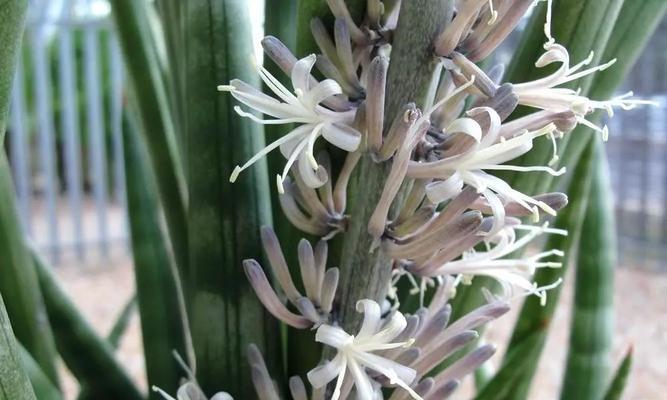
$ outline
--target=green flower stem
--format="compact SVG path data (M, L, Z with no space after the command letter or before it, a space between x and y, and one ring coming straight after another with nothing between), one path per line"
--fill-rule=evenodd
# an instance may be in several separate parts
M384 299L390 278L392 266L388 255L380 249L371 250L373 246L373 239L367 230L369 219L381 195L390 166L390 162L379 164L375 163L368 154L364 154L350 181L348 204L350 219L349 227L343 238L341 261L340 304L340 317L345 328L352 332L360 320L354 306L359 299L370 298L379 302ZM424 87L430 82L435 66L433 61L432 44L436 36L445 26L446 8L441 0L415 0L402 2L398 24L394 35L391 61L389 67L387 81L387 103L385 109L385 121L392 121L400 108L411 101L422 105L421 96ZM393 206L400 204L403 194L399 194Z

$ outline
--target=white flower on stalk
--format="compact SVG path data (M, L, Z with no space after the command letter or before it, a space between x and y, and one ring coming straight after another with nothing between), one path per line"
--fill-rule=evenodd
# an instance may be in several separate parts
M323 185L327 178L326 173L318 164L313 154L313 146L320 135L335 146L349 152L355 151L359 145L362 135L350 126L353 122L356 110L337 112L319 104L331 96L342 94L342 90L339 84L330 78L317 83L311 76L310 72L316 60L316 55L310 55L297 61L291 72L292 85L294 89L293 93L282 84L264 68L260 68L259 73L260 77L278 99L267 95L240 80L234 79L227 85L219 85L217 90L230 92L234 98L254 110L272 117L274 119L262 119L236 106L235 111L240 115L261 124L299 124L296 128L270 144L241 166L236 166L230 177L230 181L234 182L240 173L271 151L278 147L287 160L283 173L277 177L278 189L282 194L283 190L282 185L291 166L296 163L303 178L307 185L314 188Z
M491 237L501 229L505 216L504 203L515 202L538 216L538 208L553 216L557 212L547 204L514 189L503 180L487 172L497 170L509 170L522 172L543 171L555 176L561 175L566 169L555 170L546 166L518 166L505 163L526 153L532 149L534 139L544 136L553 137L557 129L553 123L534 131L524 131L509 139L499 138L500 118L492 108L480 107L469 111L467 115L472 116L487 113L489 120L489 127L485 133L476 120L469 118L460 118L453 121L445 132L469 135L475 143L462 153L430 162L411 161L408 168L407 176L419 179L439 179L427 185L426 193L430 201L437 203L453 198L461 191L465 184L472 186L485 197L494 215L494 226L489 233Z
M337 377L335 388L331 400L339 399L344 378L347 372L353 378L358 400L371 400L376 398L377 390L377 383L368 375L367 369L383 375L389 379L390 384L395 384L406 390L415 399L423 400L409 385L416 379L416 371L397 362L375 354L373 352L410 346L414 340L403 342L391 342L408 326L405 317L399 312L394 312L386 323L382 320L380 306L373 300L365 299L357 302L357 311L365 313L361 328L356 336L347 333L339 327L328 325L321 325L316 332L316 341L334 347L337 351L336 356L331 360L315 368L308 373L308 379L314 388L321 388Z
M524 247L538 236L544 233L563 235L568 235L566 230L549 228L547 223L540 227L525 225L506 225L493 237L487 241L488 251L476 251L472 249L462 255L461 259L448 262L431 272L431 276L458 275L463 277L464 281L476 276L488 276L499 282L503 289L503 294L505 298L509 299L515 296L515 289L522 291L519 295L537 295L543 305L546 301L546 291L560 284L561 279L549 285L540 287L531 280L537 268L561 268L562 262L544 261L545 257L554 256L563 257L563 252L556 249L542 252L522 258L503 258ZM517 230L528 231L525 235L517 239Z
M543 78L528 82L513 84L513 91L518 97L519 104L556 112L565 111L571 111L575 113L578 122L591 128L601 133L605 141L608 137L608 130L607 125L600 127L585 119L586 115L598 109L606 110L609 116L613 116L613 106L628 110L640 105L654 105L654 102L636 99L629 99L634 93L629 92L605 101L592 100L580 94L580 90L557 87L611 67L617 60L613 59L603 64L588 68L584 68L592 62L595 52L590 53L588 57L574 66L570 66L570 55L564 46L557 44L551 34L551 0L547 0L547 18L544 28L547 41L544 45L545 51L535 63L536 67L541 68L554 63L561 63L560 67L553 73Z

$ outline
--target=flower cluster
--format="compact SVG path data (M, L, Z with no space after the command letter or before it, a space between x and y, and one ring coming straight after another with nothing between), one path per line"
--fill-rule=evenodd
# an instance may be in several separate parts
M433 372L452 354L478 337L477 328L507 312L511 299L532 294L544 302L548 290L560 284L560 280L539 287L532 278L538 268L559 268L562 252L554 248L524 256L524 251L540 234L567 235L566 231L550 228L547 219L568 204L565 193L525 193L510 181L502 179L502 171L563 175L566 168L555 166L559 161L558 141L580 124L607 135L607 130L586 119L595 110L629 109L646 102L629 98L630 94L604 101L589 99L579 91L564 86L612 66L615 60L591 67L593 56L571 66L569 52L550 35L551 1L547 0L544 52L534 64L538 68L558 66L552 74L530 82L516 83L502 81L502 67L485 71L477 65L505 40L534 0L463 0L448 2L447 22L429 46L435 70L425 97L389 110L388 85L393 45L401 2L368 0L366 17L356 25L343 0L326 0L336 20L330 31L320 19L313 19L310 30L321 52L299 59L277 39L269 36L261 42L266 53L291 79L291 89L263 68L258 73L273 95L269 96L237 79L219 87L248 108L235 107L237 114L261 124L289 124L292 129L232 172L231 181L272 149L279 149L287 161L277 180L281 206L288 219L299 229L321 239L314 248L305 239L298 244L298 262L304 294L296 286L275 234L270 228L262 228L261 237L278 291L256 260L245 260L244 270L260 301L272 315L291 327L316 330L315 340L331 350L331 356L306 374L313 389L310 398L378 400L391 391L391 399L446 399L466 376L494 354L493 345L479 346L438 372ZM369 235L373 251L391 278L375 286L387 288L387 293L373 293L353 299L338 299L339 268L327 268L327 241L337 234ZM383 168L385 183L359 229L347 231L357 216L347 214L347 185L356 179L356 190L363 190L364 177L354 175L373 167ZM447 302L456 294L457 285L470 283L475 276L491 277L500 283L500 294L486 293L488 303L450 323L451 309ZM258 349L252 346L247 353L259 399L281 398ZM548 141L554 150L551 159L528 166L514 160L530 152L538 141ZM403 276L413 284L412 293L420 293L419 308L411 314L401 309L404 296L396 286ZM303 378L294 377L288 382L292 398L302 400L309 398ZM353 300L364 319L358 327L349 323L342 300ZM519 104L532 111L512 120L512 114ZM346 151L345 162L332 162L334 155ZM314 152L320 136L327 141ZM355 265L363 275L369 266ZM254 115L253 111L266 114L267 120ZM521 220L530 216L533 225Z

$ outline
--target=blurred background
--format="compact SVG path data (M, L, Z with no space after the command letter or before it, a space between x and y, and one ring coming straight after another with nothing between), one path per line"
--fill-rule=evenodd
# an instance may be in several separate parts
M49 258L66 288L101 334L106 334L118 314L133 296L133 280L125 203L124 176L122 149L121 121L125 80L122 56L109 16L110 7L106 0L32 0L30 6L22 53L13 90L6 146L13 172L24 231L44 255ZM659 105L619 113L607 121L611 132L607 148L614 188L619 242L619 259L616 295L618 356L633 342L637 349L635 368L626 394L629 399L662 399L667 389L667 266L665 262L667 251L667 22L665 18L619 93L631 90L639 97L656 101ZM568 300L557 315L550 341L542 361L533 398L543 399L556 392L565 353L559 350L567 343ZM144 378L139 322L136 317L117 354L140 382ZM262 29L263 0L248 1L254 20L253 32L258 44ZM489 333L489 341L504 337L504 329L512 327L511 316L498 322ZM495 55L499 63L510 58L513 40Z

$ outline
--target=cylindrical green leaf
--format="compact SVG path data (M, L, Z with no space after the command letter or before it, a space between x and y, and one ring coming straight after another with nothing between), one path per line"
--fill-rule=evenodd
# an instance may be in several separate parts
M42 400L62 400L63 396L58 389L54 386L49 377L44 374L40 367L28 351L18 343L21 362L30 381L30 383L37 399Z
M21 361L18 345L14 336L12 329L4 304L2 296L0 294L0 400L34 400L35 396L28 377Z
M7 312L12 321L15 334L33 356L50 379L57 385L58 379L54 363L55 349L49 326L45 321L43 305L36 278L28 253L23 244L24 236L18 217L10 168L3 146L0 146L0 213L0 286L0 292L5 297ZM0 47L0 143L4 143L10 94L24 26L27 4L26 0L0 1L0 39L3 43Z
M594 400L603 399L609 374L610 354L613 336L613 287L616 258L616 247L613 204L608 167L601 138L594 141L594 151L589 199L582 225L578 251L573 309L566 372L561 394L563 400L578 397Z
M93 329L78 312L74 305L61 288L49 267L33 252L33 261L39 278L39 282L44 298L49 320L53 329L57 348L64 362L75 377L93 393L95 399L102 400L122 399L127 400L140 400L144 397L138 390L123 368L115 360L111 346L96 334Z
M27 6L27 0L4 0L0 2L0 38L2 41L2 46L0 46L0 143L4 143L4 138L7 122L7 114L9 106L9 101L16 64L23 32L24 25Z
M197 380L208 395L223 389L238 398L253 398L254 392L245 353L249 343L256 343L265 355L270 368L280 366L279 335L277 322L267 315L248 283L241 265L243 259L261 257L262 253L259 237L260 226L271 222L266 165L264 159L243 172L234 184L228 182L235 165L241 165L264 146L263 133L260 126L234 112L235 100L227 93L219 93L215 87L237 78L259 88L246 0L188 0L184 17L186 68L185 73L188 157L188 183L190 204L188 219L190 262L188 312L195 355Z
M633 347L630 347L618 368L613 376L603 400L620 400L626 385L629 374L631 369L633 357Z
M189 354L186 346L185 319L183 312L182 295L177 280L175 267L166 246L166 238L161 228L157 190L153 174L151 172L147 150L135 124L130 115L125 115L123 129L125 167L126 171L132 171L126 176L128 210L134 263L134 270L140 316L148 386L157 386L169 393L175 393L179 385L180 378L185 374L173 356L173 350L186 359ZM153 393L151 398L160 399L159 394Z
M10 168L4 150L0 150L0 255L0 292L6 299L7 312L12 322L16 336L31 354L54 384L58 383L55 365L56 351L43 303L36 274L28 251L24 244L25 238L18 215Z
M144 136L150 158L157 181L157 185L167 224L171 244L179 271L184 277L187 270L187 235L186 218L187 196L183 167L181 163L170 109L154 38L150 27L153 22L147 17L148 2L132 0L111 0L112 12L117 28L126 66L129 72L132 87L137 103L142 124L141 132Z

